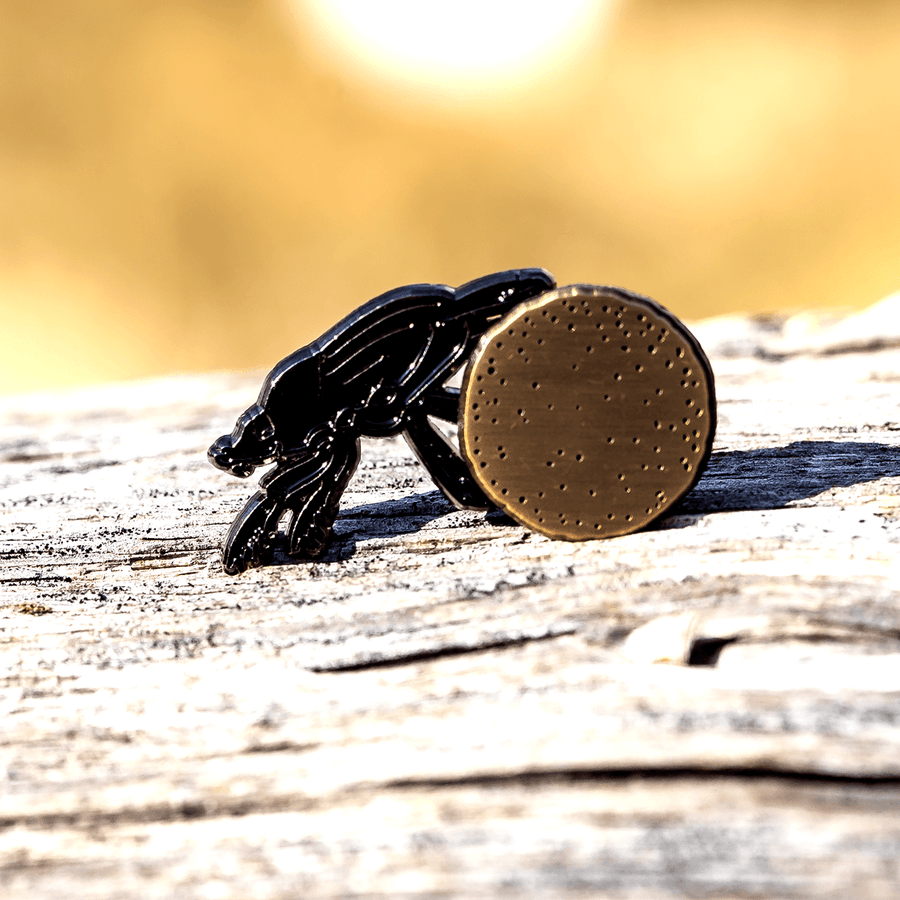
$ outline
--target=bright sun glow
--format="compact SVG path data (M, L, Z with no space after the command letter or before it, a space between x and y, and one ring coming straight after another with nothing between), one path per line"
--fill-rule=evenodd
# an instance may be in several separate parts
M336 54L342 63L412 92L461 99L461 93L472 99L508 94L522 84L532 82L569 63L597 38L598 29L608 20L613 0L406 0L292 0L312 30L314 39L333 60Z

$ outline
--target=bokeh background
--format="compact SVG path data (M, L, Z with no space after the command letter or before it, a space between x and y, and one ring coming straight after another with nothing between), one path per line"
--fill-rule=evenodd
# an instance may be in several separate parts
M900 287L900 2L889 0L624 0L617 3L507 0L408 3L296 0L0 0L0 392L185 371L266 366L311 339L363 301L399 284L422 281L456 284L497 269L543 264L560 280L617 284L648 294L688 319L736 311L781 311L812 306L863 307Z

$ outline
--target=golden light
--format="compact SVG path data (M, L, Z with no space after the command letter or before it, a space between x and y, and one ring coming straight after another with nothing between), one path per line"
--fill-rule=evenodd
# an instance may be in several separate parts
M543 265L560 280L618 284L653 297L687 320L726 312L869 305L900 288L900 175L896 147L900 124L900 3L816 4L803 0L676 3L659 0L220 0L162 0L133 4L83 0L50 17L43 3L1 3L0 120L0 392L218 368L265 367L315 337L362 302L391 287L418 281L457 284L494 270Z
M426 2L414 0L292 0L295 7L323 54L340 60L341 67L361 74L409 95L434 100L477 102L498 99L569 65L593 43L615 6L614 0L458 0L451 2Z

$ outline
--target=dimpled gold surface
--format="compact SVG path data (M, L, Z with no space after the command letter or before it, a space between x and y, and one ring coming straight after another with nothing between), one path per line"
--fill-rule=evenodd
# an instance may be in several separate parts
M491 500L523 525L554 538L580 540L620 535L639 530L663 514L693 486L708 458L715 430L715 398L711 369L699 345L680 322L651 300L616 288L576 285L554 290L520 306L484 336L467 367L460 404L460 446L471 472Z

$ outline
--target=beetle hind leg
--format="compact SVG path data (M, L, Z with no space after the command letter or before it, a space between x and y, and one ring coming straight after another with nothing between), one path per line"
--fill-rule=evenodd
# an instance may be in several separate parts
M490 509L493 505L472 477L465 463L456 450L428 421L426 414L408 419L404 435L408 443L440 489L458 508L484 510Z

